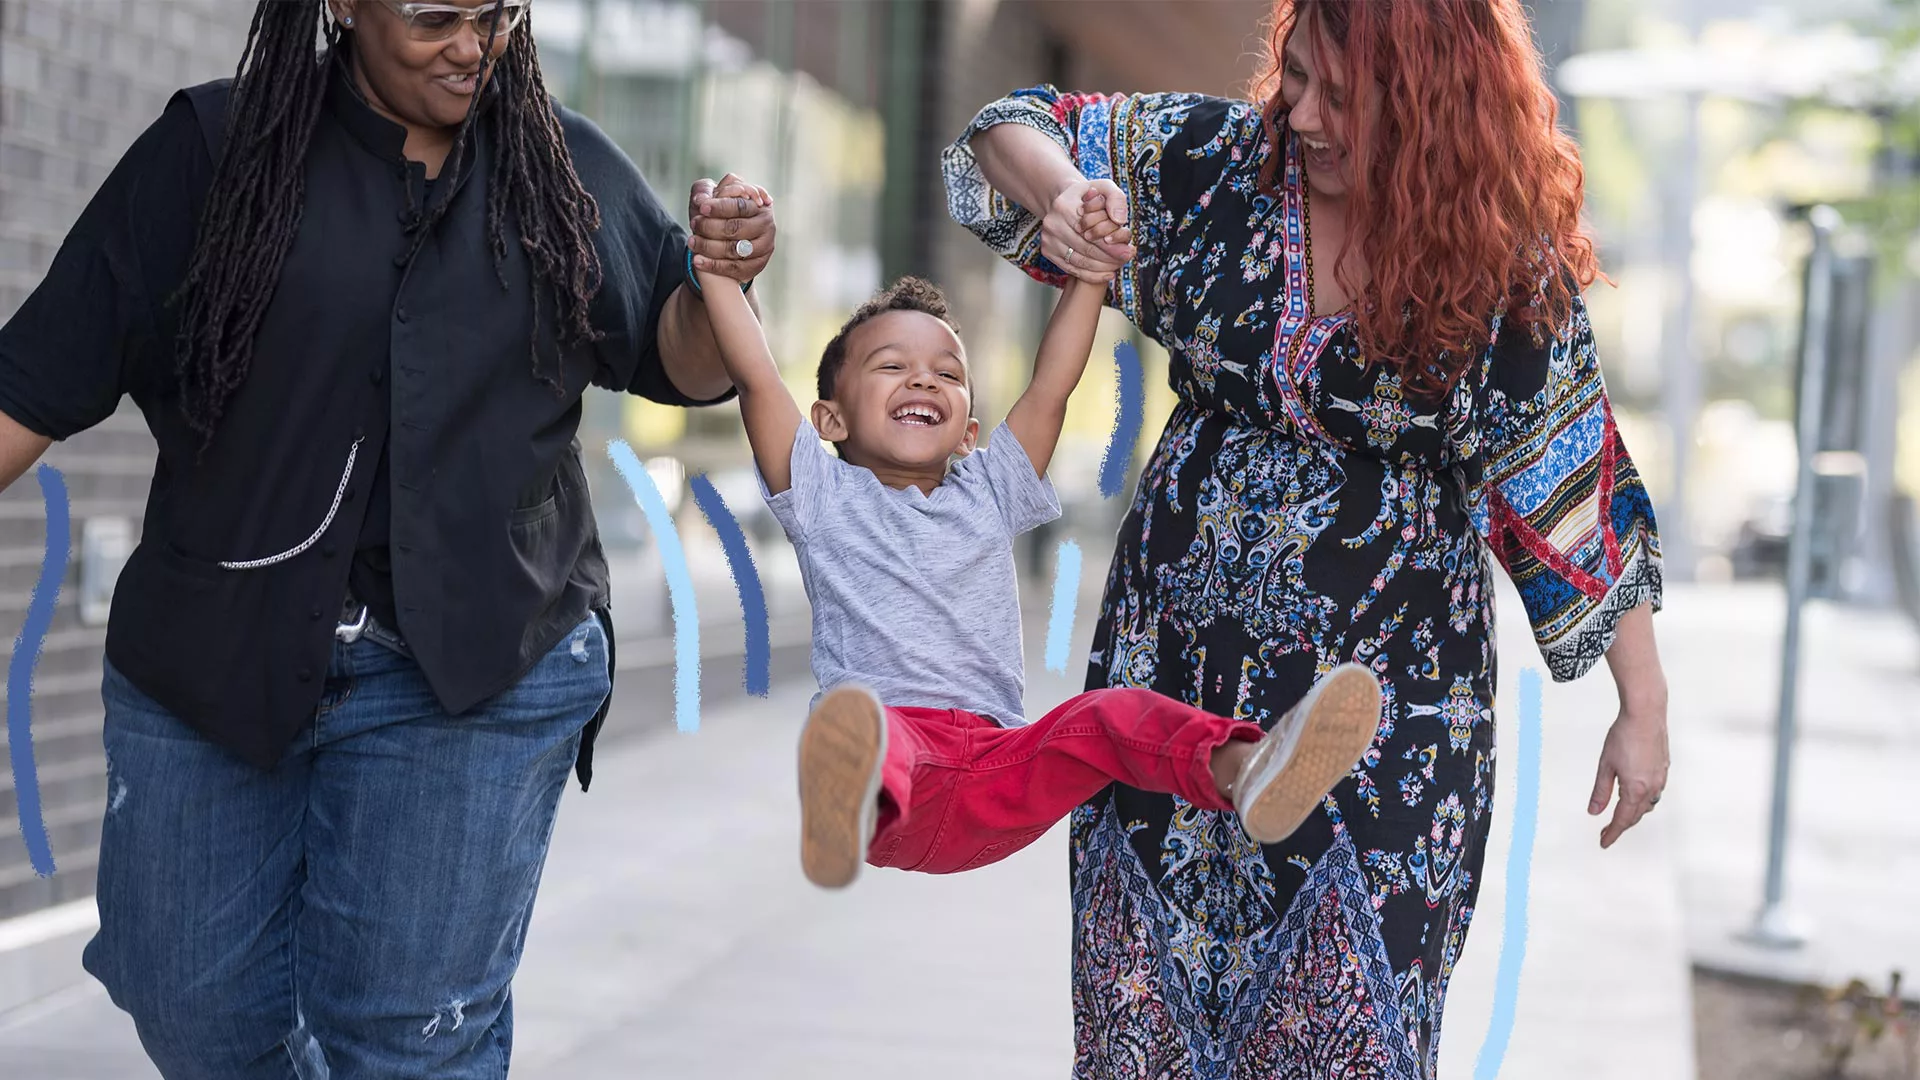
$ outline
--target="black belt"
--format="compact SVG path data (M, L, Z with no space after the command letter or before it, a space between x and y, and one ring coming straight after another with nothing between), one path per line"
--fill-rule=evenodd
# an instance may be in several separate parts
M374 618L369 607L348 594L344 600L342 613L335 631L336 640L345 644L352 644L364 637L405 656L411 656L411 651L397 632Z

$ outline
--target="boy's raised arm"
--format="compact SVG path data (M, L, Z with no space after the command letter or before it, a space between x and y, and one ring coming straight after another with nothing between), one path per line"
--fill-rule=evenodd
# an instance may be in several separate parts
M781 378L761 326L736 282L729 278L699 269L696 261L696 273L723 364L738 393L743 420L756 464L770 494L779 494L789 489L792 450L803 415Z
M1041 340L1030 385L1008 413L1006 424L1027 453L1037 474L1044 476L1057 445L1069 397L1084 373L1091 351L1106 290L1104 286L1069 277Z

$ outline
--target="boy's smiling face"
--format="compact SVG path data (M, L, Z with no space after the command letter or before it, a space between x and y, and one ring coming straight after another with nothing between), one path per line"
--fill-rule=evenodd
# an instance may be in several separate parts
M930 474L937 483L952 455L970 453L976 444L979 423L971 416L970 376L963 343L946 321L921 311L899 310L882 313L854 328L847 339L846 361L834 377L832 398L814 404L814 426L825 439L840 445L842 455L848 462L870 468L892 487L920 481Z

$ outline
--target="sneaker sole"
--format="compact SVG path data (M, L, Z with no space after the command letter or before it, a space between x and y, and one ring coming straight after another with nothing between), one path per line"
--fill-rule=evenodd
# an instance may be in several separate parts
M801 862L807 879L824 889L846 888L858 875L872 834L886 745L886 727L883 709L871 693L851 686L829 691L809 717L799 740L799 780L801 804Z
M1249 835L1262 844L1278 843L1287 838L1304 822L1334 785L1346 777L1371 745L1379 727L1382 694L1378 682L1368 669L1354 663L1339 667L1320 684L1304 718L1292 754L1242 813L1243 826Z

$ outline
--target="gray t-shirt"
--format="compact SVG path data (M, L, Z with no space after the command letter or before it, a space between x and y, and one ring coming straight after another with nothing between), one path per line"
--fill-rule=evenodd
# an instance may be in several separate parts
M961 709L1012 727L1022 724L1024 670L1019 595L1012 538L1059 516L1061 509L1050 482L1037 475L1026 453L1004 423L992 433L987 445L958 460L932 494L886 488L870 470L844 462L823 445L812 425L802 422L791 454L791 488L775 496L761 491L795 548L812 611L812 667L822 693L846 681L865 685L886 705Z

